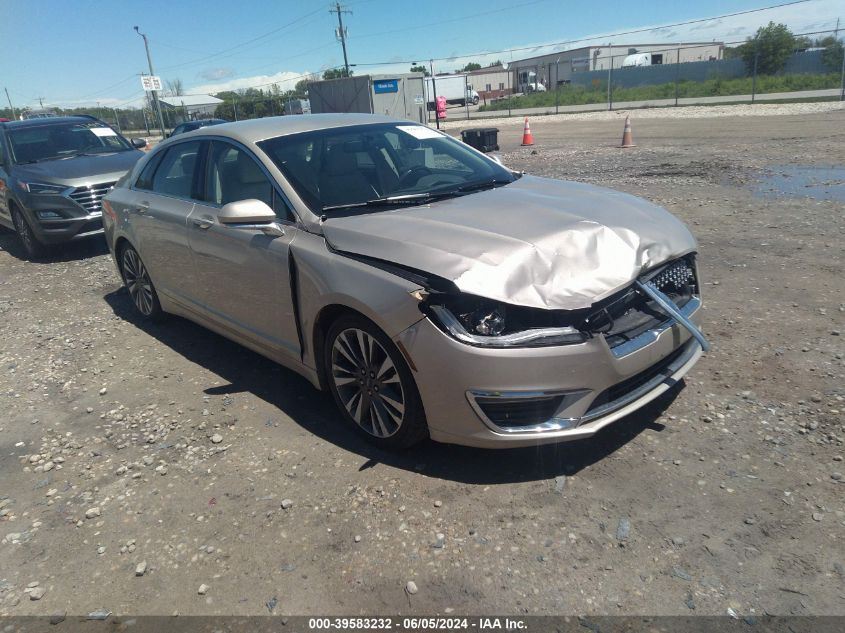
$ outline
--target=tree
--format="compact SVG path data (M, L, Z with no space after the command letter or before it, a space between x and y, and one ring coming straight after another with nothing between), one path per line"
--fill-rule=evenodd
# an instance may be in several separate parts
M302 79L295 84L293 91L295 98L303 98L308 94L307 85L309 79Z
M345 68L333 68L327 70L323 72L323 79L325 80L341 78L346 77L353 75L353 71L349 70L347 75Z
M424 74L424 76L429 76L430 74L429 70L424 66L422 65L415 65L410 68L410 72L414 73L415 72L420 72Z
M754 37L749 39L740 46L742 58L750 73L754 72L756 56L756 69L758 74L771 75L783 70L787 60L792 54L795 48L795 38L786 25L771 22L765 27L759 27Z
M502 66L502 61L500 60L496 60L495 62L488 64L488 67L493 67Z
M845 52L842 41L832 36L827 36L816 44L825 48L822 54L822 60L824 64L830 71L835 72L841 69Z
M173 80L166 80L167 91L169 94L168 96L184 96L184 88L182 80L177 78Z
M474 62L469 62L458 72L469 72L479 70L483 67L478 63Z

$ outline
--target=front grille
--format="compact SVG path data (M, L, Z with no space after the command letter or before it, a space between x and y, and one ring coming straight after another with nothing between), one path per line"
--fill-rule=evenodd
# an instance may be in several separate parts
M71 199L84 209L89 214L102 211L102 198L111 190L115 183L113 182L108 182L94 185L78 187L68 194Z
M563 395L533 397L506 399L498 397L487 398L477 396L475 400L478 406L486 417L494 424L501 427L516 427L537 425L547 421L555 415L563 399Z
M625 343L649 330L659 328L669 317L652 301L634 288L631 287L605 302L585 320L589 330L595 334L602 334L611 349ZM698 291L694 268L694 259L692 255L675 260L641 277L641 281L649 281L665 294L679 307L683 307Z

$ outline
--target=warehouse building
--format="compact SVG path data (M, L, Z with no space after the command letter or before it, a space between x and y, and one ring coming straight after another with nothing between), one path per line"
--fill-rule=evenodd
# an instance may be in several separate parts
M552 90L555 86L569 83L575 74L590 71L608 70L633 65L657 65L719 60L723 59L724 49L724 42L690 42L686 43L632 44L590 46L547 54L511 62L507 69L512 72L512 89L517 92L529 92L539 85Z
M171 96L159 97L159 101L168 112L180 117L184 120L192 120L202 118L207 118L213 116L218 105L223 103L223 100L209 95L182 95L180 96Z
M496 65L467 73L467 78L468 88L476 91L481 99L486 101L505 96L512 93L514 87L513 72L500 65Z

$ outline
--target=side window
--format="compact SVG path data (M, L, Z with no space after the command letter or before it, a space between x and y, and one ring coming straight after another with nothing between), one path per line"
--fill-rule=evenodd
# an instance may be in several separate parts
M152 181L155 170L161 160L164 153L158 153L151 158L144 167L141 173L135 182L135 186L137 189L148 190L152 190Z
M295 222L295 217L292 211L281 195L274 190L273 193L273 203L272 207L277 217L282 220L290 222Z
M274 190L269 179L254 158L239 148L224 142L213 141L208 166L206 200L215 204L224 205L230 202L248 199L255 199L263 201L272 208L274 207Z
M194 169L197 162L198 154L201 143L197 141L177 144L168 149L154 173L152 180L152 191L165 195L183 198L191 198L193 189Z
M4 142L2 137L2 133L0 133L0 167L3 167L5 160L5 155Z

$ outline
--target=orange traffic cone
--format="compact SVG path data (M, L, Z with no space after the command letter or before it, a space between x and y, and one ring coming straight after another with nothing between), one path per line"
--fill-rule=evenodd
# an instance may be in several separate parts
M528 121L528 117L525 117L524 122L524 130L522 142L522 146L533 146L533 138Z
M630 117L626 116L621 147L622 148L629 148L636 147L633 141L632 135L632 131L630 121Z

